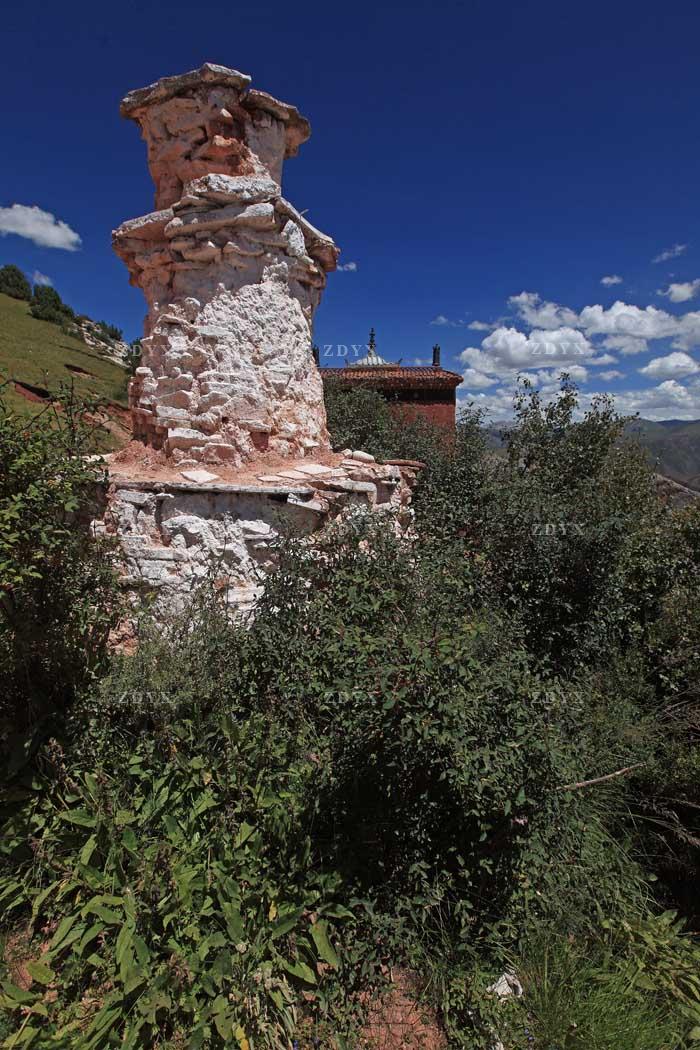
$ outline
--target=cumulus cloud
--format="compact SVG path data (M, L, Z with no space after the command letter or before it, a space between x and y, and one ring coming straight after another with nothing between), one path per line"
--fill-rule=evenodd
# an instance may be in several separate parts
M648 351L648 342L644 339L626 335L618 335L605 338L602 345L607 349L617 350L625 356L634 355Z
M540 382L552 382L562 370L567 372L575 379L582 382L588 377L584 366L596 351L580 331L566 327L554 330L534 330L527 335L514 328L501 326L484 339L480 348L468 347L460 355L460 360L467 368L470 388L486 388L499 379L513 378L515 374L529 372L536 373L535 378Z
M524 322L530 326L545 329L555 329L565 326L578 326L578 316L575 311L552 302L543 301L537 293L529 292L523 292L516 295L510 296L508 300L509 306L516 311Z
M560 329L564 327L582 330L587 338L604 337L603 347L628 355L647 351L647 340L671 338L675 349L687 350L700 345L700 312L676 316L654 306L640 307L617 300L609 308L599 304L587 306L578 313L555 302L543 301L537 293L525 292L509 298L509 305L516 310L524 324L539 329Z
M0 235L14 234L27 239L40 246L71 251L78 250L81 244L81 238L68 224L58 219L52 214L41 209L37 206L29 206L14 204L10 207L0 208Z
M489 323L475 320L466 325L470 330L479 331L492 331L499 326L498 322L494 323Z
M430 325L448 327L465 327L468 323L464 320L453 320L442 314L438 314L430 323Z
M642 307L619 300L607 307L597 304L586 306L579 312L555 302L545 300L536 292L523 292L509 298L509 306L518 319L509 325L501 323L486 334L479 347L468 346L459 357L465 370L465 384L479 404L503 416L518 375L528 375L539 387L544 400L556 396L562 371L579 383L591 383L590 369L609 366L594 377L605 383L626 378L623 372L609 367L618 363L614 351L626 357L646 352L653 341L668 341L670 352L649 362L638 372L659 382L653 390L624 391L615 395L621 412L645 411L650 418L698 418L700 414L700 360L696 361L688 352L700 347L700 311L676 315L655 306ZM486 332L485 322L472 323L472 330Z
M463 373L464 381L467 389L482 389L494 385L499 382L499 378L489 376L472 368L466 368Z
M32 277L33 284L43 286L52 286L53 282L51 278L38 270L34 270Z
M358 265L355 261L351 261L344 264L339 264L336 269L341 272L356 272L358 269Z
M655 420L673 418L690 420L700 418L700 386L686 386L673 379L669 379L648 390L629 390L615 394L615 407L621 414L633 414L637 412L643 417Z
M610 286L617 285L623 283L623 278L616 274L609 275L601 277L600 283L605 286Z
M677 257L681 255L686 251L687 245L685 244L675 244L670 248L663 251L653 258L652 263L661 263Z
M665 356L654 358L644 367L638 371L653 378L666 379L675 379L695 374L700 372L700 365L685 352L674 352Z
M669 298L670 301L676 303L686 302L696 297L700 292L700 279L696 279L692 281L676 283L671 283L665 291L659 290L657 294Z
M572 363L580 363L580 357L593 357L594 349L583 333L573 328L565 326L557 329L535 329L527 335L511 327L499 327L482 341L482 349L499 365L511 368L528 368L547 367Z
M678 334L678 320L668 313L653 306L642 308L617 300L610 308L606 309L600 305L587 306L580 312L580 323L588 335L629 336L640 339L655 339L668 337Z
M615 410L624 415L632 415L636 413L653 420L661 420L671 418L693 420L700 418L700 380L694 380L687 386L673 379L669 379L649 389L641 390L629 390L614 393ZM512 404L513 386L504 384L492 391L476 393L463 399L486 412L492 420L509 420L513 414ZM553 383L541 390L543 403L556 397L560 385ZM595 396L605 393L605 389L581 395L580 408L585 411Z

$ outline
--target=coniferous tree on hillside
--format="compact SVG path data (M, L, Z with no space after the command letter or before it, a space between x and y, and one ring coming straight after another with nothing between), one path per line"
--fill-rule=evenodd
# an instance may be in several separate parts
M17 299L29 301L32 295L31 285L24 274L18 267L13 264L8 264L0 267L0 292Z

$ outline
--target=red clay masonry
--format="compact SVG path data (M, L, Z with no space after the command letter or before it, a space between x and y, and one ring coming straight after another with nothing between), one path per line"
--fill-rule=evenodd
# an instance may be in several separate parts
M369 355L358 363L341 368L320 368L322 380L336 379L349 386L359 385L379 391L396 409L409 418L423 417L446 429L454 428L456 420L456 389L463 381L463 377L457 373L445 370L440 365L440 346L433 347L433 367L419 366L404 366L383 361L376 353L371 335Z

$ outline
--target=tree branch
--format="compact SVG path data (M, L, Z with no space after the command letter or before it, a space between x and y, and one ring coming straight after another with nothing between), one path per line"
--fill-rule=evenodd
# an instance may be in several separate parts
M601 783L626 774L646 764L645 762L639 762L629 766L599 777L574 783L563 785L555 789L558 791L567 791L576 790Z

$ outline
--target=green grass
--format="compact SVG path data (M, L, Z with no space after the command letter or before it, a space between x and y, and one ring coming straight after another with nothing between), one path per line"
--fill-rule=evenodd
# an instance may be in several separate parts
M100 397L123 407L127 406L127 374L125 370L75 338L65 335L57 325L30 316L28 303L0 294L0 376L55 392L61 384L73 382L76 393L88 397ZM6 393L8 403L19 413L32 414L40 407L38 403L28 400L10 386ZM82 369L85 374L74 372L67 366Z
M595 953L591 956L562 939L541 939L531 946L526 958L517 960L516 969L525 991L524 998L505 1004L499 1035L509 1050L678 1050L687 1045L684 1038L691 1026L674 1001L662 993L661 981L647 979L643 984L641 968L628 961Z

